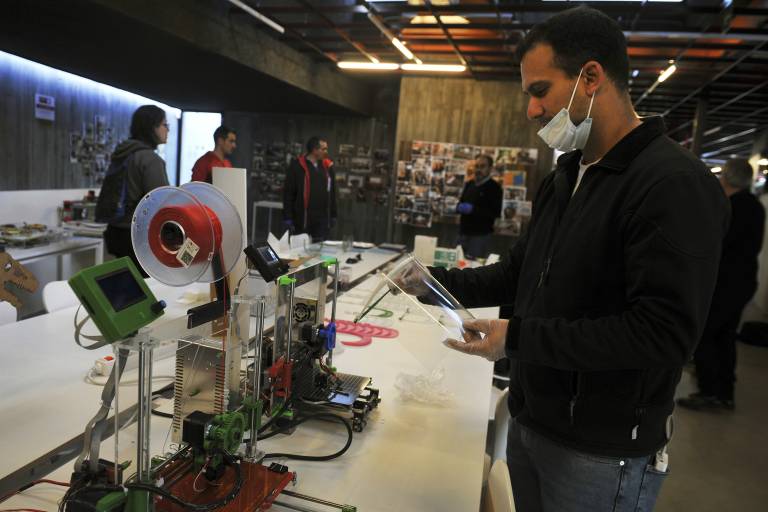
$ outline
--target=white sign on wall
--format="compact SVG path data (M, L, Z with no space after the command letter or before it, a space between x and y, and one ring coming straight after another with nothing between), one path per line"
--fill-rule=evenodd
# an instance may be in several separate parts
M35 115L36 119L51 121L55 120L55 97L39 94L35 94Z

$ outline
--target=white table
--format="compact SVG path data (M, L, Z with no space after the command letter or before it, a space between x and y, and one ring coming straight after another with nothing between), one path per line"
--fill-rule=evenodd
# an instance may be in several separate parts
M33 247L25 248L6 247L6 252L12 256L19 263L26 264L50 257L57 257L57 279L62 280L62 271L61 256L74 254L89 251L93 251L93 264L96 265L103 262L103 240L98 238L73 236L65 238L59 241Z
M327 462L282 461L299 474L297 484L292 490L332 501L356 505L360 511L475 511L479 508L489 402L491 398L492 365L487 361L450 351L439 343L440 333L424 322L402 321L391 325L401 331L398 339L376 339L367 347L347 347L335 353L334 364L342 371L373 377L373 385L381 391L382 403L371 415L365 431L357 435L349 451L341 458ZM1 477L79 433L96 410L101 388L83 383L81 378L97 354L80 349L71 340L72 310L66 310L0 328L0 336L6 347L0 381L4 393L0 397ZM293 435L276 437L259 443L266 452L327 454L335 451L345 443L345 433L339 425L310 423L301 426ZM445 369L445 389L453 396L449 405L440 406L403 401L394 386L398 373L423 374L437 367ZM5 502L3 508L28 507L54 511L63 489L41 485ZM154 454L163 451L169 420L152 416ZM135 424L121 433L121 457L133 457ZM69 480L71 463L50 474L51 478ZM121 392L121 405L130 398L135 401L135 386ZM101 449L105 458L112 458L112 440L106 440ZM370 280L360 285L358 293L363 296L376 281ZM339 308L339 318L352 319L346 306ZM161 363L154 374L166 372ZM283 496L280 501L296 502Z

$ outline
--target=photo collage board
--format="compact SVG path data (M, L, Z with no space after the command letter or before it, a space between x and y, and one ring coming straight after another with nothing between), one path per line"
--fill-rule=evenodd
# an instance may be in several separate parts
M337 195L339 199L352 198L364 202L372 198L375 204L385 205L388 200L388 171L391 167L390 150L382 149L371 150L369 146L358 146L351 144L340 144L337 153L330 152L329 157L334 163L334 171L336 182ZM254 179L261 200L282 201L285 175L291 161L303 153L304 145L299 142L280 142L258 143L254 143L251 175Z
M456 223L458 218L457 208L466 182L474 179L475 158L483 153L492 156L494 163L492 178L502 186L504 191L501 217L497 221L497 233L518 236L531 214L531 203L527 199L526 176L535 169L539 150L532 148L480 146L428 141L413 141L410 147L410 159L398 162L396 172L396 193L394 214L395 222L420 227L431 227L433 222L445 222Z

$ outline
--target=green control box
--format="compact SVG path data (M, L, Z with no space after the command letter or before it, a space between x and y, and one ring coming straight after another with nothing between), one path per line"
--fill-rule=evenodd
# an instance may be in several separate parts
M156 299L131 259L124 257L82 270L72 277L68 282L78 299L85 308L101 333L108 342L113 342L130 336L159 317L163 315L165 303Z

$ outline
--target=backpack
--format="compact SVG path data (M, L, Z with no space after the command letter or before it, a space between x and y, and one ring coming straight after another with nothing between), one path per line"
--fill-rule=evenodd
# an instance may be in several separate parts
M126 214L127 181L126 176L129 165L133 158L134 152L126 157L118 161L111 161L110 165L105 175L97 201L95 212L95 218L96 222L107 223L114 223L123 219Z

